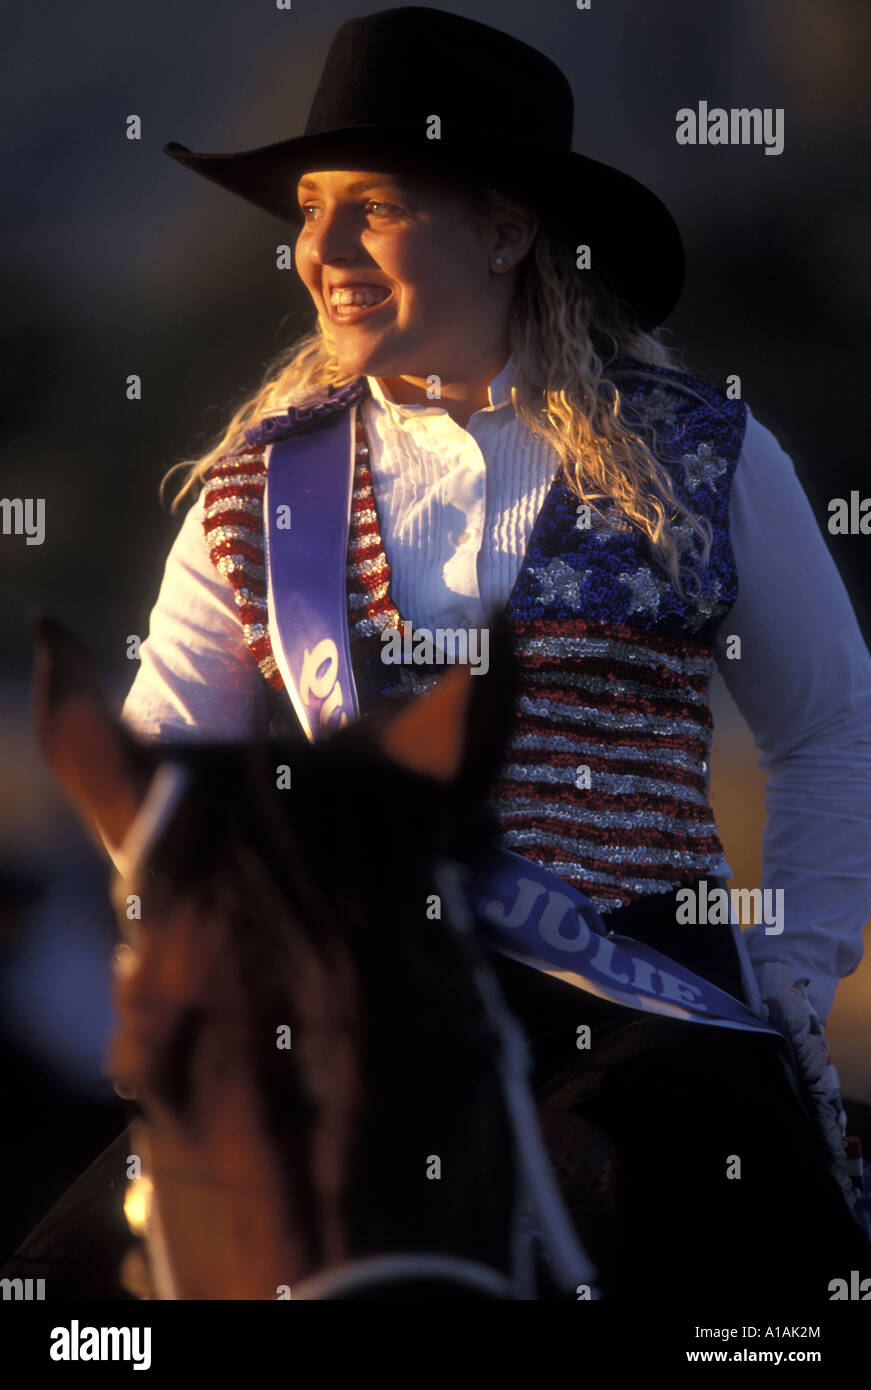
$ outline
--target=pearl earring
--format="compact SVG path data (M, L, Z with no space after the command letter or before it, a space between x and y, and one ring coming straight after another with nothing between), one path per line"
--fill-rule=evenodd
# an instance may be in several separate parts
M504 257L497 257L495 262L498 267L506 262Z

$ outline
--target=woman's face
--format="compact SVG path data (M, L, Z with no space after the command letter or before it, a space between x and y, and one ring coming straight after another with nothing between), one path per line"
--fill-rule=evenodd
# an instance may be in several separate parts
M514 275L492 273L496 254L506 255L509 267L518 264L535 231L525 239L504 222L480 224L459 191L404 173L321 170L305 174L298 184L298 198L305 220L296 244L297 269L335 343L339 361L349 372L387 378L401 376L423 379L434 373L444 380L457 380L507 348L507 325ZM343 290L345 300L353 290L387 293L380 304L344 308L334 303L334 290Z

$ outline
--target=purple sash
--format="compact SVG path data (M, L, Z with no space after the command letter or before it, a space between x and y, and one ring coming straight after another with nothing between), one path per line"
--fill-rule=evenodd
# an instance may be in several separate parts
M311 742L359 715L350 651L345 576L354 469L355 413L359 406L353 405L269 446L266 456L267 476L264 504L269 625L274 655L300 723ZM569 984L634 1009L727 1028L780 1035L741 1002L649 946L610 932L590 900L550 871L507 850L497 850L469 888L475 913L491 929L493 947L545 971L563 973Z
M590 899L541 865L505 849L495 851L490 862L477 871L469 893L476 916L494 931L493 947L543 968L545 961L552 971L568 972L568 982L627 1007L734 1029L776 1033L744 1004L650 946L610 931Z
M346 605L345 572L354 471L355 409L353 405L269 446L265 458L267 473L264 500L265 547L269 625L274 655L298 719L311 741L344 725L359 714L350 653Z

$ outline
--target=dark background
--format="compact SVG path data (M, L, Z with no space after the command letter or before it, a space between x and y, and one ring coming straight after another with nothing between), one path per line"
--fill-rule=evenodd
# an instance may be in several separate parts
M4 1054L0 1075L7 1172L0 1215L0 1260L124 1119L98 1061L109 1024L106 987L111 935L104 864L72 820L41 765L29 727L27 607L42 605L89 637L117 705L135 675L124 649L129 633L145 635L164 560L179 522L159 510L157 484L169 465L208 447L235 407L259 384L266 361L310 323L310 300L293 272L275 270L275 245L291 238L281 224L177 166L160 152L167 139L206 151L244 149L302 132L330 37L342 21L377 6L324 0L279 12L269 0L150 0L146 7L87 0L21 10L6 30L2 257L2 494L46 498L46 543L2 536L0 727L3 803L0 819L0 1005ZM565 69L576 95L575 147L649 182L671 207L686 238L689 268L684 298L668 327L688 366L716 381L739 372L748 404L790 453L825 533L828 499L868 488L866 422L871 345L871 227L868 5L862 0L595 0L589 13L566 0L445 7L505 29L546 52ZM712 794L736 886L758 884L764 784L747 730L718 681ZM712 105L785 108L785 152L769 157L762 147L680 147L675 142L675 111L703 99ZM842 987L828 1031L846 1092L871 1101L871 969L865 966ZM866 537L825 537L869 636ZM143 400L126 400L126 376L142 375ZM126 117L142 117L142 140L126 139Z

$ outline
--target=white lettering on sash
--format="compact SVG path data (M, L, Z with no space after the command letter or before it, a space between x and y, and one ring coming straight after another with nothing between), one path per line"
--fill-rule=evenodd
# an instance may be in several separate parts
M649 962L637 957L630 957L634 973L632 983L634 988L654 994L656 993L654 982L655 969Z
M335 711L342 708L343 698L341 683L337 680L338 662L338 652L335 642L329 638L323 638L311 650L305 649L300 679L300 694L305 705L309 706L313 699L323 701L319 714L319 725L322 732L326 730L329 720ZM347 723L347 714L343 711L338 727ZM326 669L319 675L320 668L325 665Z
M660 968L658 973L662 982L662 988L661 992L664 998L677 1002L691 1005L703 1011L707 1011L702 999L701 991Z
M319 715L319 724L322 731L326 730L330 718L336 709L341 709L342 703L341 683L337 680L330 693L322 704Z
M484 909L486 917L497 926L513 929L520 927L528 920L532 906L541 895L547 891L544 886L529 878L518 878L516 883L517 895L513 907L506 913L504 906L498 899L491 900Z
M545 942L567 952L586 951L590 941L590 932L586 923L578 912L575 904L562 893L549 891L547 904L538 925L539 934ZM572 921L572 925L577 927L577 934L569 937L562 935L559 929L568 916Z
M597 968L617 982L627 984L633 983L629 976L615 969L613 963L614 953L618 945L607 937L597 936L595 940L594 950L589 962L593 966Z

